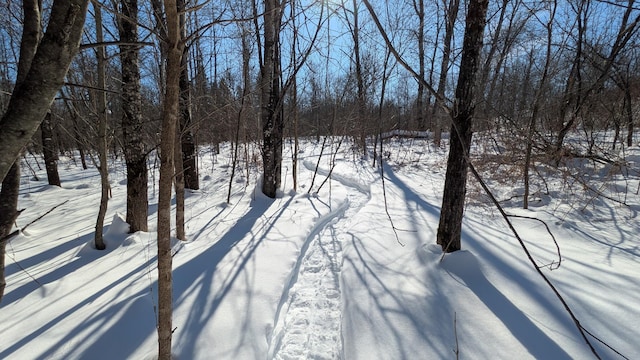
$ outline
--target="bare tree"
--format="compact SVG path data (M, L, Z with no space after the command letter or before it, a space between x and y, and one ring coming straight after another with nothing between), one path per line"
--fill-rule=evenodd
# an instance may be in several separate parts
M424 79L425 77L425 7L424 0L412 0L413 7L418 17L417 41L419 62L419 76ZM418 81L418 86L416 98L416 123L419 130L426 130L425 107L424 103L425 91L423 82Z
M433 120L434 142L437 146L440 146L443 125L440 120L444 116L442 107L440 103L444 97L446 89L446 82L450 65L450 61L452 53L452 45L455 23L457 19L460 5L458 0L449 0L444 8L445 16L445 31L443 43L443 50L437 87L436 106L434 106L432 116Z
M96 249L103 250L106 248L103 237L103 228L108 204L110 187L107 159L108 147L107 101L106 100L106 55L104 46L100 46L96 48L97 65L97 88L94 92L95 96L96 111L98 118L98 127L97 146L99 157L99 163L98 168L101 180L101 197L95 229L95 235L94 239ZM99 44L104 42L103 38L102 5L96 2L93 2L96 26L96 40Z
M234 141L233 156L227 196L227 203L230 202L232 187L237 166L240 143L240 131L245 120L247 103L249 99L251 89L250 66L250 60L251 50L249 44L249 31L243 23L239 27L241 33L242 55L242 75L243 79L242 92L242 96L240 102L240 106L238 110Z
M361 49L359 11L358 0L352 0L353 11L352 15L353 19L353 23L347 22L352 37L353 47L352 61L354 66L354 72L356 83L356 89L357 93L356 102L356 107L355 124L360 133L357 137L358 144L366 156L366 137L367 133L366 126L366 100L364 78L364 70L362 64L362 54ZM347 10L345 7L345 18L347 15Z
M475 98L476 78L486 19L488 0L471 0L468 6L459 74L452 111L452 123L450 139L450 145L439 225L437 235L437 243L441 245L444 252L452 252L461 249L461 231L465 197L468 163L468 158L472 136L472 126L475 108Z
M182 60L180 83L180 115L179 130L181 150L181 159L183 171L183 179L184 187L188 189L195 190L199 189L199 183L197 163L197 150L193 130L191 86L189 79L189 69L188 65L189 51L185 50ZM184 14L181 18L183 33L186 29L184 23ZM179 5L184 6L184 0L179 0ZM182 34L185 38L187 34Z
M297 62L289 64L289 71L284 82L282 74L280 32L282 27L283 7L281 0L264 0L263 27L263 40L258 34L257 39L258 48L262 43L262 56L259 50L260 70L260 81L259 79L262 134L262 153L263 167L262 192L267 196L272 198L276 196L281 183L281 178L284 120L284 98L291 87L298 72L305 63L314 48L324 17L324 6L321 7L315 30L305 50L301 51L300 56L296 56Z
M543 94L548 78L552 57L553 35L553 25L557 8L557 0L549 1L549 17L545 25L546 31L546 42L545 62L541 78L536 91L531 110L527 134L527 138L525 154L525 161L523 174L524 186L523 208L528 210L530 189L530 178L529 173L532 159L533 141L533 137L536 130L537 119L539 115L541 105L543 98ZM530 60L533 64L533 59Z
M626 67L626 71L624 73L621 77L620 85L623 89L624 93L624 107L627 126L627 134L626 143L629 147L633 145L634 122L633 101L632 92L631 94L632 86L631 88L630 69L631 66L629 62Z
M591 95L600 89L606 80L610 78L610 73L620 55L632 38L634 38L640 26L640 15L636 14L635 18L632 17L636 9L634 0L628 0L623 13L618 30L607 54L597 54L599 64L597 66L598 74L593 81L587 84L586 80L582 77L584 57L584 51L587 23L589 19L589 13L590 0L579 0L576 4L570 3L576 14L577 28L576 51L566 83L559 118L562 126L558 133L553 150L558 165L563 153L563 144L566 136L578 120L581 112ZM568 107L572 107L570 113Z
M450 113L452 120L449 156L448 160L439 225L437 235L437 242L445 252L452 252L461 249L461 232L466 186L469 152L471 143L473 118L475 114L476 78L478 71L488 5L488 0L471 0L468 6L460 67L454 102L450 110L444 103L444 98L437 98L441 107ZM384 39L389 49L400 65L412 74L419 81L423 81L427 90L437 97L438 93L403 59L393 45L368 0L363 0L377 27Z
M523 12L518 11L523 4L522 0L502 0L498 11L499 13L497 21L493 29L486 54L483 58L484 63L482 67L479 82L486 91L480 94L485 96L483 102L483 116L490 119L495 112L493 108L497 107L494 99L505 100L503 96L496 96L498 80L508 57L512 52L517 40L523 32L529 19L535 12L535 8L530 8ZM511 100L506 100L506 102L511 102ZM528 87L523 85L525 89Z
M24 82L33 60L42 33L41 22L41 5L38 0L23 0L23 31L21 40L20 53L16 83L16 88ZM7 173L2 182L2 187L0 191L0 239L3 239L9 234L18 215L17 206L20 182L20 164L19 160L13 159ZM2 299L6 285L5 274L5 257L6 241L0 241L0 300Z
M0 120L0 131L3 135L3 140L0 144L0 179L4 179L10 168L19 155L25 145L30 141L47 112L53 99L63 84L70 62L77 52L88 5L88 0L55 0L51 8L47 29L34 55L33 60L24 81L17 85L13 92L6 111Z
M299 114L298 91L298 79L297 74L293 76L291 94L291 116L293 120L293 127L294 147L292 153L292 170L293 190L297 191L298 175L298 163L299 141ZM290 5L291 19L293 30L293 37L291 45L291 57L294 64L298 63L298 53L297 49L298 45L298 26L296 20L297 5L296 0L290 0Z
M161 36L166 56L166 77L165 92L163 102L163 113L160 148L160 171L157 232L158 256L158 329L159 360L171 360L172 324L172 267L171 244L171 199L174 170L174 148L176 141L176 127L179 115L180 85L180 70L184 48L184 43L181 37L182 33L176 0L163 0L165 18L161 24L166 24L166 36ZM156 6L156 12L162 9Z
M138 43L138 0L120 0L120 13L117 18L120 41L120 55L122 87L121 92L123 143L124 153L127 169L127 204L126 221L130 225L129 232L148 231L148 198L147 189L148 185L147 152L143 135L142 104L139 63L139 46L131 44Z
M267 197L275 198L281 183L281 171L283 136L283 121L281 104L281 68L280 45L280 31L282 16L282 5L280 0L264 0L264 10L263 21L264 25L263 62L261 69L260 85L261 91L261 114L263 143L262 147L263 167L264 171L262 185L262 191Z
M183 46L180 66L178 112L178 121L176 124L176 136L174 148L174 175L173 180L175 189L176 207L176 237L181 240L186 240L185 228L184 227L185 217L184 213L185 207L185 164L191 160L194 163L186 165L192 179L197 182L197 172L195 168L195 153L187 154L183 154L182 150L184 145L188 140L187 150L191 151L196 149L193 145L190 126L191 120L190 86L188 72L188 53L186 47ZM184 0L176 0L179 21L180 39L186 39L185 17L186 5Z
M57 157L56 145L53 138L54 134L53 135L52 118L51 111L49 111L43 120L40 127L41 132L42 146L46 172L49 185L61 186L57 163L58 155Z

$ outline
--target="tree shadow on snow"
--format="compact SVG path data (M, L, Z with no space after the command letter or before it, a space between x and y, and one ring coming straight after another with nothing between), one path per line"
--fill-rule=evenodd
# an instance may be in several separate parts
M492 311L495 315L534 358L543 359L551 358L556 359L571 359L570 355L551 338L546 334L521 310L513 303L486 278L476 257L471 251L461 250L445 256L441 264L442 269L448 272L455 279L467 286L488 309ZM555 319L564 315L558 312L553 304L536 292L536 286L528 287L521 282L529 282L520 276L512 275L519 273L515 270L506 268L506 263L501 266L498 261L495 265L506 274L516 276L513 280L528 290L528 294L549 311L553 312ZM483 256L489 255L487 251ZM488 262L499 259L494 258Z
M342 270L343 274L342 291L344 301L342 333L344 338L355 343L344 343L344 355L346 359L352 358L365 359L371 356L375 358L405 360L415 359L418 353L420 358L450 358L454 347L454 342L447 343L442 339L451 339L453 332L453 310L446 297L440 289L440 283L437 278L429 278L435 272L426 272L427 278L422 271L397 266L404 261L386 263L388 259L375 250L371 249L372 238L358 238L355 234L351 234L351 256L345 256ZM438 333L433 333L434 323L438 324ZM365 349L368 353L362 354Z
M10 260L5 269L7 276L25 271L24 269L29 269L34 266L46 266L46 269L38 269L37 273L44 273L48 268L53 268L53 270L43 275L36 275L28 281L17 287L8 284L7 291L3 297L0 304L0 308L4 307L25 297L32 292L38 290L43 292L43 297L46 296L46 285L61 279L70 274L90 264L93 260L107 255L119 246L119 241L110 240L108 234L111 224L104 226L103 231L107 245L106 250L98 251L93 246L94 232L90 232L72 239L64 241L59 241L59 244L28 258L18 260L17 262ZM51 263L51 259L55 259L65 254L69 252L69 259L65 259L63 265L59 265L60 260L56 263ZM36 234L26 239L28 241L36 241ZM80 252L72 253L73 249L81 249Z
M60 348L67 346L72 340L77 343L91 340L95 343L89 347L93 349L100 348L100 352L92 353L90 357L96 359L101 358L108 359L117 358L110 355L116 352L125 358L129 351L135 350L148 334L155 329L155 321L144 322L139 319L140 314L137 313L137 321L133 321L137 330L131 331L131 321L123 316L124 322L119 321L110 328L106 330L100 326L112 320L115 316L126 304L130 304L126 314L132 309L137 309L138 297L148 293L145 291L118 302L110 302L108 307L96 309L95 314L81 322L59 341L42 352L38 359L45 359L52 358ZM118 285L133 277L142 276L149 267L149 263L144 263L123 276L116 281L111 281L104 287L90 296L75 304L40 327L25 335L20 340L0 352L0 358L7 359L15 352L46 332L55 328L57 324L79 311L91 306L96 301ZM89 264L94 257L86 256L86 260L79 259L53 272L52 278L59 278L65 274L76 271ZM118 333L135 334L135 341L129 338L121 343L117 341L118 337L106 338L99 334ZM85 340L78 339L79 334L88 333ZM87 330L94 329L95 333ZM133 303L129 300L134 299Z
M273 200L260 198L254 201L250 210L215 243L210 248L173 271L173 279L174 307L177 311L181 305L189 305L190 309L181 311L187 315L185 322L175 322L174 344L180 348L180 358L188 359L194 358L202 330L214 315L222 302L240 278L255 282L255 274L245 271L254 253L293 199L293 197L283 203L268 217L263 216L273 204ZM119 300L110 302L79 323L57 342L42 352L38 359L56 357L57 352L73 343L85 345L82 350L75 348L67 351L75 358L113 359L130 357L156 329L153 309L157 300L151 299L149 288L157 295L157 281L153 281L148 288L123 299L125 287L112 298ZM71 304L69 308L0 352L0 358L11 358L13 353L30 344L33 340L51 330L59 323L97 302L109 291L126 281L132 282L147 276L150 266L156 262L155 256L144 263L76 304ZM32 281L8 292L3 300L3 305L13 302L38 289L46 292L46 285L77 271L84 271L97 257L109 255L96 252L85 254L38 278L45 288ZM236 315L242 326L234 353L253 346L256 358L263 349L256 344L256 334L250 334L251 314L239 304ZM94 233L89 233L47 252L47 256L54 256L90 241ZM255 284L245 285L248 292L254 292ZM248 302L256 294L244 294ZM195 292L195 301L186 302L187 298L191 299ZM233 354L228 354L228 358L234 358Z
M249 211L239 220L211 247L186 263L175 269L173 273L174 285L174 294L179 295L174 301L174 308L189 315L182 323L173 322L177 329L174 335L176 345L179 349L179 358L190 359L195 357L198 341L202 341L203 329L216 313L220 305L237 281L242 277L246 282L255 280L255 274L251 273L247 266L257 248L263 241L293 199L293 196L280 206L275 213L265 219L264 215L273 204L273 200L259 198L254 201ZM249 346L255 348L254 354L256 358L260 356L256 338L257 334L251 334L249 327L251 320L250 307L244 307L245 304L237 304L235 313L232 315L237 317L237 322L243 325L233 354L224 354L224 357L233 358L235 353L241 349L245 352ZM249 284L244 287L252 292L256 284ZM250 301L255 294L245 294L247 301ZM258 220L262 220L262 225L256 229ZM178 309L182 306L190 306L188 310ZM204 339L210 343L215 343L215 339ZM187 300L194 298L193 302Z

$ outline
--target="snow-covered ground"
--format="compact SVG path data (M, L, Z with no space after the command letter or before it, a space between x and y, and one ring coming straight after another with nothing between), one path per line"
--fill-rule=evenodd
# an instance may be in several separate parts
M321 144L304 142L299 155L299 188L293 192L290 158L283 165L283 195L273 201L259 194L258 171L242 172L234 183L230 205L226 201L229 172L228 146L216 158L204 147L201 152L201 190L187 192L186 219L188 241L174 246L174 354L177 359L582 359L593 356L560 301L532 267L507 225L472 181L463 230L463 250L444 256L435 244L447 152L430 146L427 140L396 139L385 149L384 185L379 170L333 138L320 158ZM25 209L17 221L21 227L60 203L65 202L7 244L7 287L0 308L0 359L153 359L156 352L156 203L154 176L150 176L150 231L128 234L124 221L126 188L124 163L113 159L110 176L112 192L106 224L107 251L94 250L92 241L99 200L99 177L95 169L83 171L67 158L60 163L63 188L49 187L45 181L33 181L25 167L19 207ZM520 210L521 188L493 175L489 182L510 213L545 221L563 253L561 267L552 270L558 262L555 243L542 222L526 218L510 218L532 254L586 329L631 360L640 358L640 253L639 188L640 148L624 149L629 166L590 168L587 161L579 176L589 175L590 184L608 199L584 188L570 176L548 175L545 182L535 181L538 191L530 210ZM604 359L622 358L590 336L589 340ZM47 179L43 171L36 171L41 179Z

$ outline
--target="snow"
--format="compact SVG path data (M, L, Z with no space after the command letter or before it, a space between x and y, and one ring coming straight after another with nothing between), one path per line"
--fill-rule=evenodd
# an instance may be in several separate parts
M173 352L177 359L420 359L457 358L490 359L569 359L593 357L563 305L533 268L505 222L471 182L463 229L463 250L445 256L435 242L447 152L430 145L428 139L409 140L398 137L385 148L384 189L380 171L346 145L330 140L320 159L315 180L311 183L322 145L305 140L299 155L299 189L292 189L290 154L283 165L283 187L274 200L260 194L259 175L252 164L249 179L244 170L233 186L230 204L225 203L230 170L228 145L217 158L201 149L201 191L186 191L186 242L174 241L174 319ZM125 170L121 159L112 160L110 177L112 192L105 229L106 251L93 248L93 235L99 200L99 175L95 169L83 170L66 157L61 160L62 189L23 176L19 208L26 208L17 221L21 227L62 202L68 200L7 244L7 287L0 308L0 359L154 359L157 347L156 322L157 285L155 240L157 197L150 175L150 231L127 234ZM609 200L560 175L547 175L548 194L541 190L529 210L520 210L521 186L489 176L489 184L510 214L524 216L510 218L541 269L562 295L584 327L628 358L640 358L639 331L640 277L639 198L637 194L640 148L625 149L627 167L619 168L583 164L581 176L588 177L594 189L608 196ZM603 359L621 358L602 344L589 338ZM560 266L553 239L542 222L524 217L544 220L559 244L562 256ZM330 173L331 180L319 186Z

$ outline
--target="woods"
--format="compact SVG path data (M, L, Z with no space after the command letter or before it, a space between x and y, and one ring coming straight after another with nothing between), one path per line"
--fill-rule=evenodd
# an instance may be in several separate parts
M610 165L612 177L630 163L623 156L637 145L636 125L640 95L639 31L640 9L636 1L569 0L563 1L407 0L393 3L369 0L315 1L283 0L236 0L224 3L184 0L91 0L11 0L0 11L0 40L0 175L3 179L0 197L0 300L4 290L5 247L13 230L20 228L18 195L42 157L49 185L64 189L65 168L59 168L60 158L100 171L100 199L93 235L95 249L110 251L103 237L109 226L108 207L115 174L126 173L126 222L130 234L153 232L157 243L157 322L159 359L171 359L174 303L172 252L177 242L189 243L189 222L198 217L186 206L188 197L202 190L202 180L219 171L230 171L217 191L226 194L226 206L233 205L232 194L241 193L256 198L250 183L274 203L288 191L316 196L331 177L338 153L348 147L354 163L371 163L385 181L386 161L395 155L382 146L393 139L426 140L426 147L410 150L426 154L447 153L443 187L436 190L441 198L436 236L432 240L445 254L464 250L464 216L469 200L494 205L477 193L482 185L466 179L471 163L498 193L501 186L518 189L509 197L528 210L542 198L554 196L549 186L558 175L571 187L578 184L595 198L612 198L582 170ZM312 141L321 151L312 161L299 159L300 141ZM625 206L634 195L632 180L628 180L623 199L614 201ZM297 173L316 162L310 185ZM331 170L321 175L319 163L330 158ZM387 206L384 184L386 214L398 240L397 228ZM228 159L220 155L220 147L232 149ZM122 158L126 168L117 167Z

